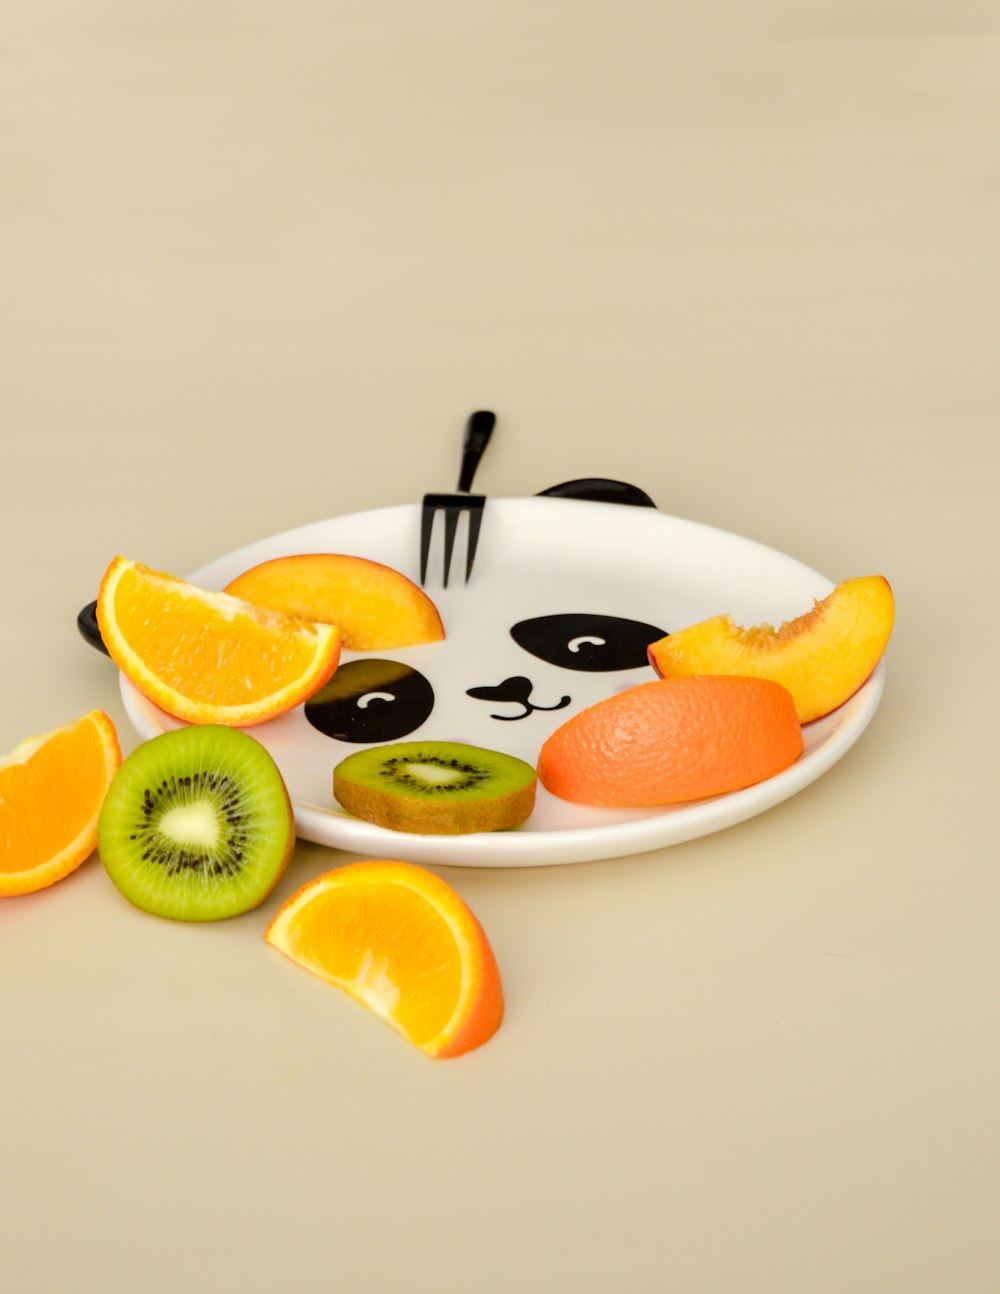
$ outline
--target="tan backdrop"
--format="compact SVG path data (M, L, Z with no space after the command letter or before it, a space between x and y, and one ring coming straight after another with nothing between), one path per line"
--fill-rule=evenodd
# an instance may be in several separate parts
M533 871L446 871L490 932L504 975L509 1015L493 1043L458 1063L432 1065L359 1009L270 954L259 937L279 898L348 856L304 843L274 902L210 929L144 919L116 895L96 858L52 891L0 905L4 1127L2 1195L4 1285L34 1294L313 1289L553 1294L987 1291L1000 1279L990 1224L997 1202L996 568L1000 10L977 0L807 0L470 2L7 0L0 8L0 564L0 748L101 705L134 747L111 667L77 639L73 618L115 552L176 572L299 522L413 499L451 482L465 413L485 404L501 418L480 483L493 496L528 494L567 477L601 474L642 484L665 510L757 538L838 579L878 571L891 578L899 606L882 707L859 745L826 778L760 819L703 840L631 859Z

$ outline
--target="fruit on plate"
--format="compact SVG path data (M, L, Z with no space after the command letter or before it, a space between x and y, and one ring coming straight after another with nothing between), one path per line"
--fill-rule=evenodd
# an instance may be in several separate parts
M334 768L333 791L335 799L351 814L378 825L402 832L433 834L457 834L493 831L518 825L533 812L536 790L536 775L531 765L513 756L463 743L436 741L414 741L374 747L349 755Z
M769 679L785 686L794 696L799 720L804 723L820 718L840 706L864 684L876 667L888 643L894 620L894 598L889 584L881 575L845 580L808 612L776 629L765 623L749 628L739 627L730 615L721 615L673 633L649 646L648 655L655 672L665 678L704 674L743 675Z
M727 793L763 781L793 764L803 749L802 733L790 692L769 680L735 677L703 676L651 681L632 688L581 711L552 733L542 746L538 763L538 778L547 790L565 800L588 805L627 807L666 805Z
M212 592L119 556L112 561L101 583L97 603L97 616L102 638L118 668L147 697L170 714L189 722L243 726L258 723L287 711L316 692L332 675L340 659L340 633L334 626L312 623L258 608L224 593Z
M0 761L0 898L26 894L52 885L79 867L97 846L98 818L107 790L122 760L114 724L104 712L96 709L66 725L23 740Z
M500 1026L504 1008L501 980L493 950L479 922L458 894L434 873L406 862L367 861L350 864L325 874L306 884L282 906L266 930L265 939L301 966L332 985L341 988L432 1058L460 1056L487 1041Z
M108 792L99 820L98 843L103 864L115 885L134 906L158 916L185 921L211 921L235 916L256 907L272 890L290 862L295 838L293 814L283 779L269 752L249 734L222 725L200 725L167 732L140 745L123 763Z
M345 648L358 651L378 650L439 641L446 635L436 606L420 588L394 568L360 557L341 554L318 553L279 557L257 565L230 582L225 591L261 607L313 621L338 625Z

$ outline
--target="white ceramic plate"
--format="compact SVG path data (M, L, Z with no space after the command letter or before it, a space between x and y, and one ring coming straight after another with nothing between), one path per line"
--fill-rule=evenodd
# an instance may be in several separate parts
M442 589L439 520L425 589L439 607L448 638L442 642L384 652L343 654L341 666L365 656L398 661L425 676L434 691L433 711L417 729L399 738L461 741L508 752L534 763L544 738L572 714L604 697L655 677L648 665L603 673L561 668L523 650L509 632L516 623L545 616L590 613L645 622L669 632L725 611L744 625L792 619L833 588L832 582L787 556L741 537L645 508L545 497L488 500L473 577L466 586L454 569L450 588ZM805 750L793 767L759 785L709 800L651 810L610 810L578 806L556 799L539 786L536 810L523 826L505 832L427 837L390 831L345 815L332 797L332 769L342 758L365 746L331 739L308 723L303 707L249 730L270 750L287 781L300 837L357 854L441 865L496 867L545 865L602 859L661 848L729 827L776 805L818 778L847 752L871 720L883 690L883 665L841 709L805 728ZM217 590L247 568L275 556L324 551L355 554L390 565L417 581L420 506L408 505L327 519L251 544L192 573L192 581ZM144 739L180 725L121 678L122 695L129 718ZM470 698L467 690L495 686L510 678L530 680L530 704L553 707L568 695L571 702L558 709L531 710L516 702ZM465 546L464 521L459 531L455 566L461 569ZM367 704L392 705L391 699L375 697Z

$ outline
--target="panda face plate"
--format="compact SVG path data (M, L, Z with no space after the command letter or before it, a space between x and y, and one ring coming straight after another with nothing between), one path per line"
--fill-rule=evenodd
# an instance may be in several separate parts
M348 818L332 798L332 769L343 757L367 746L421 738L463 742L499 750L534 763L545 738L575 712L655 676L644 655L648 641L712 615L727 611L743 624L789 619L831 590L834 583L790 558L745 539L648 509L577 500L536 497L488 501L473 576L467 586L454 574L452 588L441 588L441 536L435 536L426 590L442 614L445 641L386 651L344 654L331 683L305 705L250 731L272 752L289 786L300 836L354 852L441 864L520 866L615 857L690 839L759 813L812 781L843 755L870 720L882 690L882 668L839 712L806 728L806 750L795 766L758 787L696 804L649 810L607 810L567 804L539 789L536 813L518 830L454 838L406 836ZM325 520L252 544L191 574L192 581L216 590L250 566L276 556L321 551L351 553L390 565L416 581L420 507L408 505ZM121 680L128 716L143 738L180 725ZM462 522L455 553L465 551Z

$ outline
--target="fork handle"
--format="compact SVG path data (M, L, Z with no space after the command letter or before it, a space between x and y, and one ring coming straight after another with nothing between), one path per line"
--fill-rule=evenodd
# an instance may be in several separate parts
M473 413L469 418L464 432L462 465L457 490L467 493L471 490L473 479L479 463L492 435L496 420L494 413L483 410Z

